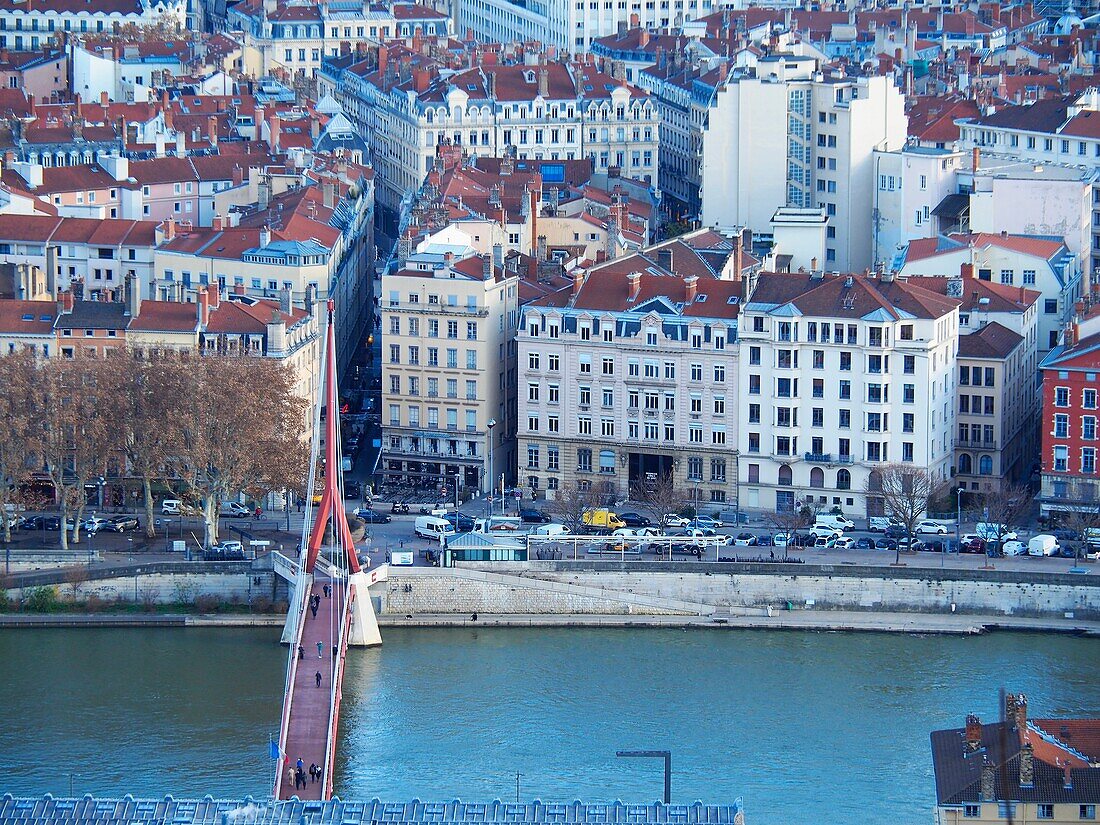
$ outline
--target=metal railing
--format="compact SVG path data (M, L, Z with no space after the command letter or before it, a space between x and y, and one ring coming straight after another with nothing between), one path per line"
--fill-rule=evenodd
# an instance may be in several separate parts
M333 668L330 704L330 712L325 752L326 756L323 768L323 784L322 799L328 799L332 796L335 755L337 742L339 708L341 697L343 671L351 620L351 606L355 597L354 587L350 581L345 581L344 596L342 603L343 614L337 646L339 653L338 659L333 661Z

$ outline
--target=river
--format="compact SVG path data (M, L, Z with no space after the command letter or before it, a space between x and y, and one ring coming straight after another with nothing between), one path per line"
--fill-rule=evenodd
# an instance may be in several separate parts
M935 800L927 734L936 727L959 727L970 710L989 720L996 715L998 687L1025 692L1034 716L1094 716L1100 713L1100 640L1018 634L960 637L678 629L386 629L383 648L349 653L336 780L337 793L345 798L515 800L517 771L522 799L651 801L661 797L661 761L614 758L618 749L671 749L674 801L728 802L743 795L749 823L763 825L822 820L925 825ZM263 796L271 790L268 738L277 734L285 656L274 629L0 630L0 686L5 704L0 729L0 794L87 793L104 795Z

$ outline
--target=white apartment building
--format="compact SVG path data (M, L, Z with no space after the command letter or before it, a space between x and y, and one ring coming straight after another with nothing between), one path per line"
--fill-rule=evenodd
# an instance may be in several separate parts
M937 480L947 484L953 468L958 301L887 276L881 279L813 273L761 275L739 318L738 357L739 477L742 507L775 511L840 507L847 515L882 515L884 501L874 494L877 469L896 461L928 469Z
M687 501L737 503L737 315L740 307L741 281L719 280L713 276L656 274L642 252L593 270L585 280L578 276L571 293L560 293L525 305L518 335L519 480L532 491L552 499L557 489L567 483L591 489L608 502L626 497L633 485L671 476ZM696 272L678 249L677 271Z
M404 261L393 261L381 279L382 374L382 447L379 468L387 483L414 483L447 488L450 501L458 490L488 492L494 468L497 477L515 467L514 438L515 415L511 397L516 375L512 352L518 309L518 278L491 255L477 255L472 249L437 243L428 238ZM489 438L493 440L491 469Z
M1070 252L1087 262L1093 235L1093 189L1100 180L1100 167L1062 163L1037 164L986 152L951 150L910 145L899 151L875 153L877 183L874 192L872 255L875 263L890 266L896 251L912 240L958 233L1008 233L1053 236L1063 239Z
M369 144L379 186L377 193L379 206L397 214L406 195L416 191L435 162L438 144L447 141L476 157L500 157L512 153L520 170L525 159L550 160L592 159L598 174L617 169L622 176L656 184L658 171L659 125L656 107L647 93L611 77L591 64L550 62L539 65L487 65L442 77L434 65L410 66L407 62L395 65L384 48L378 50L378 66L371 72L355 66L342 70L334 85L336 95Z
M982 117L959 120L960 134L959 145L963 150L980 149L983 156L987 154L1035 165L1053 164L1076 167L1080 173L1095 171L1100 162L1100 90L1094 87L1080 94L1041 100L1026 106L1011 106ZM1090 282L1095 282L1100 271L1100 179L1093 177L1090 182L1092 211L1090 251L1082 254L1082 264Z
M945 236L912 241L898 254L892 268L904 277L919 276L952 277L969 266L980 281L994 281L1002 285L1022 287L1039 292L1041 296L1038 325L1038 350L1041 355L1056 346L1062 329L1082 291L1082 277L1077 259L1060 239L1043 236L1014 235L1003 232Z
M615 33L622 27L655 29L678 28L685 22L710 14L714 0L664 0L660 3L638 0L611 2L607 0L543 0L521 3L504 0L456 0L460 30L471 29L480 40L491 42L539 42L571 54L586 53L595 39Z
M771 217L780 206L824 208L829 221L824 269L836 271L861 270L872 265L872 203L876 175L873 152L877 149L899 149L905 144L907 127L903 95L886 76L840 77L817 72L814 58L779 54L760 59L754 71L734 76L717 91L702 141L702 223L724 229L745 225L758 234L769 234Z

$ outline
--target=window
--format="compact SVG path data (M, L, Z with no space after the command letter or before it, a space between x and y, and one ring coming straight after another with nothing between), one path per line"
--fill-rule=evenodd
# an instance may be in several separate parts
M592 420L588 417L580 417L578 420L578 434L583 435L592 435Z
M1096 471L1096 449L1091 447L1087 447L1081 449L1081 472L1087 474L1094 474Z
M1087 389L1083 391L1082 402L1083 409L1096 409L1097 405L1097 394L1096 390Z
M814 350L812 356L812 365L813 369L824 369L824 351L820 350Z
M903 359L903 372L906 374L915 374L915 356L907 355Z
M687 476L689 480L702 480L703 476L703 460L698 457L689 457L688 461Z
M748 452L753 453L760 453L760 437L759 433L748 433Z
M840 352L840 370L845 371L851 371L851 352Z
M1054 805L1051 803L1039 803L1037 806L1037 818L1042 819L1054 819Z
M1096 820L1096 806L1093 804L1083 804L1079 806L1079 819L1086 820Z
M760 376L757 374L749 374L749 394L754 395L759 395L761 391L760 388Z
M548 370L552 372L556 372L560 370L560 358L557 354L548 355Z
M963 811L963 816L969 818L976 818L981 816L981 806L978 804L965 804Z
M839 427L842 429L850 429L851 423L851 411L847 409L842 409L838 411L839 413Z
M903 403L915 403L915 384L903 384Z
M1044 302L1044 314L1057 314L1058 310L1058 303L1057 299L1046 299Z
M592 468L592 449L582 448L577 450L577 470L581 472L591 472Z
M761 408L759 404L750 404L748 409L749 423L760 423L760 410Z
M1055 445L1053 452L1053 468L1055 472L1067 472L1068 468L1068 447L1061 445Z
M903 413L903 432L910 433L914 432L914 414L910 413Z
M761 348L757 346L751 346L749 349L749 361L750 365L760 365L761 361Z
M1068 437L1069 420L1069 416L1065 414L1056 414L1054 422L1054 437L1064 439Z
M1069 387L1056 387L1055 390L1054 406L1059 407L1069 407Z
M839 398L843 400L851 398L851 382L846 380L841 380L839 383Z
M606 376L610 376L614 374L614 358L602 358L602 374Z
M547 470L554 471L558 471L560 463L560 454L558 446L549 446L547 449Z
M1082 416L1082 438L1085 440L1096 440L1096 422L1097 420L1095 416Z
M715 364L713 369L714 383L725 383L725 366L722 364Z

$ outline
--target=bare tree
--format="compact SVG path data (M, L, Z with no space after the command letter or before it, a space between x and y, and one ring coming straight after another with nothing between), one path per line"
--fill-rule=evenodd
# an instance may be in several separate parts
M562 524L569 528L573 535L578 535L585 530L584 517L585 512L592 508L596 502L597 498L590 487L582 486L576 482L566 482L559 487L550 507L551 512L560 518Z
M639 503L643 509L652 515L656 523L660 524L666 514L678 512L689 498L683 489L676 485L674 473L670 472L649 483L643 480L636 481L630 488L630 499Z
M786 510L779 510L768 515L767 520L768 524L775 530L777 534L781 533L786 536L786 543L784 547L784 557L787 557L792 537L796 535L798 531L808 526L812 522L806 518L806 514L799 506Z
M189 492L202 502L205 545L218 541L218 503L243 491L258 497L271 490L302 489L308 463L304 428L306 403L294 393L290 369L271 360L242 355L207 355L189 360L186 376L187 394L176 408L181 441L178 451L167 463Z
M886 514L900 523L906 531L908 547L912 547L917 524L927 510L929 501L934 497L940 486L928 470L917 466L901 463L887 464L876 474L880 484L875 485L869 477L866 489L868 495L881 497L884 502ZM900 563L901 543L896 550L895 564Z
M77 350L72 358L56 358L39 364L37 390L40 400L40 423L35 440L36 457L53 483L60 508L59 544L66 551L69 545L66 522L71 512L73 516L72 542L79 543L81 522L87 502L86 487L104 472L113 451L114 425L110 414L114 400L106 390L103 361Z
M995 542L998 550L1003 549L1005 538L1027 514L1032 504L1032 493L1026 485L1008 484L997 490L984 491L973 495L969 511L974 521L987 525L983 540Z
M1100 501L1094 500L1074 503L1073 509L1061 514L1059 520L1064 528L1074 531L1077 535L1077 540L1069 539L1068 542L1074 553L1074 558L1079 559L1083 557L1087 547L1100 543Z
M4 388L0 396L0 418L5 424L0 430L0 513L2 517L2 536L4 544L11 542L11 531L8 510L21 501L21 484L30 475L30 461L33 451L32 438L36 416L33 412L33 390L35 375L34 355L26 349L0 358L0 387Z
M169 425L188 386L187 372L191 361L172 351L143 354L128 351L123 355L108 359L108 378L116 401L114 410L120 445L125 455L129 472L142 481L145 512L145 535L152 539L156 534L152 486L154 481L164 478L169 460L180 446L179 428Z

